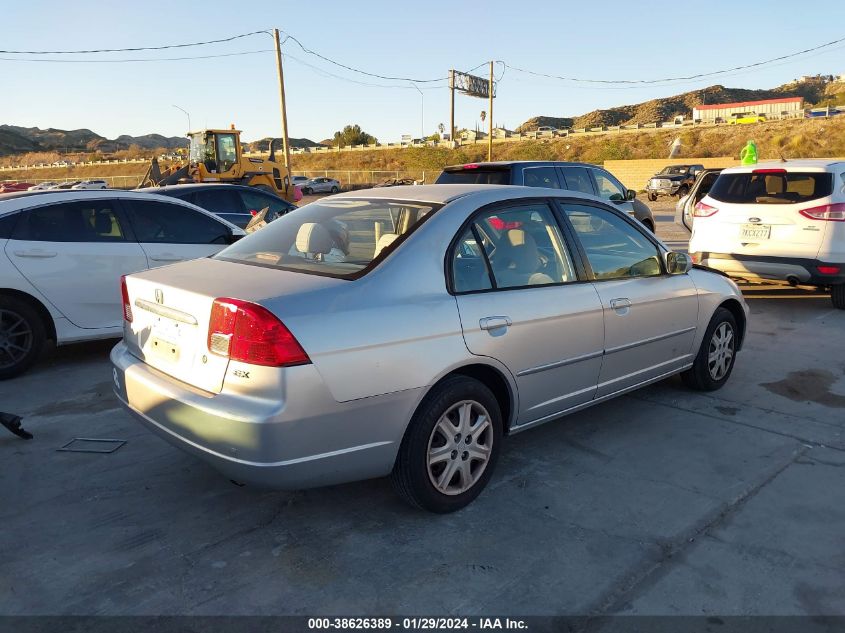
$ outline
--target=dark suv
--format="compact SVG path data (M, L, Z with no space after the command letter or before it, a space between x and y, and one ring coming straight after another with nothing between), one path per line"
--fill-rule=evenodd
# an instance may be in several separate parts
M196 184L180 184L148 189L146 191L178 198L196 205L219 216L241 228L245 228L256 213L268 206L268 211L264 221L269 222L297 208L297 207L271 192L248 186L223 183L198 183Z
M450 166L446 167L436 179L435 184L489 184L518 185L578 191L599 197L616 205L626 212L640 221L654 233L655 223L651 210L647 205L636 199L636 191L625 188L609 171L595 165L584 163L552 161L500 161Z
M688 165L671 165L664 168L650 179L646 188L649 201L655 201L659 195L676 195L681 198L687 195L696 178L705 168L700 164L690 164Z

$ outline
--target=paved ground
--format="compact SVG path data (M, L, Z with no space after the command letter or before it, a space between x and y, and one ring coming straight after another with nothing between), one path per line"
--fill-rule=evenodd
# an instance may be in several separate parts
M146 432L114 405L107 355L111 342L62 349L23 378L0 383L0 408L21 414L36 438L28 443L0 433L0 614L491 614L845 614L845 312L833 311L827 296L789 289L747 288L753 313L749 337L728 386L713 395L690 393L675 378L509 439L489 489L470 507L449 517L424 514L402 506L383 480L296 493L266 493L236 487L205 466ZM55 451L74 437L122 438L129 442L110 456ZM684 235L671 222L671 202L658 204L659 234L673 243Z

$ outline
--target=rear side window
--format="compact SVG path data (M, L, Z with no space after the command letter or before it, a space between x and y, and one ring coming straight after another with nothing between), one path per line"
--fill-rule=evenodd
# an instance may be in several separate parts
M561 188L557 173L554 167L536 167L534 168L528 168L524 169L523 174L524 186L541 187L559 189Z
M510 170L468 169L461 170L449 170L443 171L437 179L435 184L485 184L506 185L511 184Z
M62 242L125 242L124 232L117 217L113 202L105 200L94 200L90 201L56 204L23 211L13 233L13 239L27 241Z
M737 204L792 204L806 202L829 196L832 192L832 174L815 172L810 173L794 172L759 172L755 173L722 173L709 191L709 196L718 201Z
M593 184L587 169L583 167L562 167L561 172L565 181L565 187L567 190L580 192L595 195Z
M244 213L238 194L229 189L223 189L219 190L211 189L195 192L192 203L214 213Z
M0 217L0 239L7 239L11 237L13 231L18 218L18 213L13 213Z
M269 208L268 215L271 219L285 214L294 207L285 201L275 197L257 192L242 190L238 192L242 200L244 207L249 213L261 211L265 206Z
M224 224L200 212L181 205L148 201L134 200L127 202L132 224L139 242L146 243L203 244L226 244L229 240L229 230Z

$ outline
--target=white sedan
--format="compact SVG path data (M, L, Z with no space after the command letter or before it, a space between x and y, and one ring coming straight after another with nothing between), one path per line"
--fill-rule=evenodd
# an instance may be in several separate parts
M70 187L70 189L77 190L102 190L108 188L108 183L104 180L86 180L78 183Z
M299 185L304 195L309 195L313 193L330 193L334 194L340 192L341 184L338 180L322 177L321 177L311 179L304 183Z
M122 312L119 288L121 276L176 262L210 256L243 236L243 230L209 212L189 203L148 193L109 190L105 191L49 191L0 194L0 379L10 378L23 372L36 361L46 340L53 340L59 345L80 341L121 336Z

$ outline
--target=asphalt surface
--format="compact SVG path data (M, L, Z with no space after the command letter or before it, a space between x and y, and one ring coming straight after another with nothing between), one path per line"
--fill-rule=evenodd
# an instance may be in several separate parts
M729 383L717 393L690 393L674 378L508 439L490 486L471 506L453 515L435 516L404 507L384 479L294 493L264 492L234 486L208 467L146 432L115 404L107 356L113 341L58 349L24 377L0 383L0 409L21 415L35 438L27 442L0 431L0 615L440 614L661 615L845 615L845 312L833 310L827 295L787 288L745 287L752 313L747 341ZM111 455L56 451L77 437L122 439L128 442ZM658 235L683 247L684 232L671 224L672 202L657 202Z

